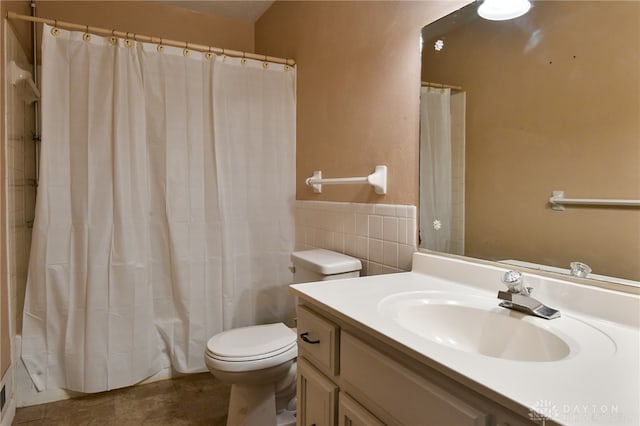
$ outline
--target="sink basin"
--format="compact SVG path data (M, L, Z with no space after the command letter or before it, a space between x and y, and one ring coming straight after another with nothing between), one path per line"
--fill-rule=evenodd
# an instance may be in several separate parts
M601 356L615 353L615 345L611 339L599 330L583 322L565 315L558 319L548 320L534 317L498 306L498 299L441 292L407 292L386 297L378 305L378 311L382 314L390 317L400 326L416 335L442 345L462 351L502 359L533 362L550 362L563 360L588 351L592 355L597 354Z

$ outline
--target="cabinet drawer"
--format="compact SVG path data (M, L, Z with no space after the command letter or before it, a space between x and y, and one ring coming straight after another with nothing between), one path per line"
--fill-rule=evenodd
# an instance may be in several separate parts
M394 360L376 350L371 346L342 331L340 345L341 389L352 395L374 414L389 424L416 425L420 424L437 425L460 425L477 426L486 424L489 416L426 380Z
M317 367L327 375L333 376L338 374L338 355L337 355L339 336L339 329L337 325L316 314L304 306L298 306L298 328L297 326L298 338L297 342L299 354L307 358Z

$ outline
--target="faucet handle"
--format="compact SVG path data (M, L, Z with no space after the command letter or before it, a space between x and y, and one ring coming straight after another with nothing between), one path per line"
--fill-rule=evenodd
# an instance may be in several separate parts
M587 277L588 274L592 272L592 270L587 264L580 262L575 261L570 263L570 273L572 276L579 277Z
M510 293L520 293L522 289L522 275L520 272L511 270L505 273L502 278L502 282L507 286Z

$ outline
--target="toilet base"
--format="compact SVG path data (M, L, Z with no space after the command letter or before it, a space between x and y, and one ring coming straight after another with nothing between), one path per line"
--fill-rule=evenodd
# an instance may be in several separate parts
M226 426L295 426L296 422L295 411L288 410L295 407L288 407L276 415L276 408L274 387L272 384L262 385L247 385L232 384L227 421Z
M252 385L248 386L240 384L232 384L227 422L226 426L276 426L276 418L275 395L273 384L259 385Z
M284 410L279 414L277 416L276 422L277 426L295 426L296 422L295 411L292 411Z

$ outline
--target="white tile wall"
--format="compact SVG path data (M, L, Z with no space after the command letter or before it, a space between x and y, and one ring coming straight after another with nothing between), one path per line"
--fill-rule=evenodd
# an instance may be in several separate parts
M416 206L335 202L298 200L296 204L296 249L324 248L347 254L359 258L363 264L362 275L371 275L407 271L411 269L411 257L416 248Z
M19 88L14 87L7 79L5 83L5 113L6 133L3 137L6 152L4 184L7 190L7 224L2 226L7 226L9 283L11 296L10 305L13 320L11 333L12 337L21 331L22 316L32 229L35 207L35 144L33 140L34 118L33 104L27 105L20 96ZM15 35L8 24L5 28L5 64L13 60L24 69L31 70L31 66Z

